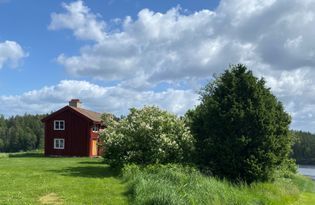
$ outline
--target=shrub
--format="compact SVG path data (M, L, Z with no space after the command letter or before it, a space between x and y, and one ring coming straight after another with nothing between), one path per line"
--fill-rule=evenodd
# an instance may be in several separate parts
M171 114L156 107L145 107L141 109L132 108L129 115L119 121L113 119L107 116L107 128L102 132L101 136L104 141L104 160L112 166L119 166L128 163L144 164L178 162L187 162L189 159L193 150L193 138L189 130L185 125L184 121Z
M234 181L245 181L250 183L254 181L263 181L271 179L277 167L288 160L291 149L292 138L289 134L290 117L284 110L282 105L265 85L264 79L258 79L243 65L235 65L218 77L211 83L205 86L201 93L201 104L194 110L187 113L188 121L190 124L192 132L197 140L196 147L198 155L198 163L203 166L210 168L214 175Z

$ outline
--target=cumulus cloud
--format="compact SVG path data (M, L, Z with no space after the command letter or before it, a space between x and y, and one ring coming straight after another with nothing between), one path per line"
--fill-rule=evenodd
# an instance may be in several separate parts
M293 116L293 128L298 129L315 130L314 126L315 122L315 98L313 94L315 89L313 80L315 76L315 38L315 1L305 0L294 0L290 1L282 0L221 0L218 7L214 10L202 10L194 12L186 12L179 7L171 9L164 13L156 12L146 9L140 10L136 18L126 17L114 22L122 22L117 27L105 31L106 22L80 1L63 5L65 12L52 14L51 29L69 28L78 39L87 39L95 41L81 48L78 55L69 56L65 53L58 56L57 61L64 66L67 71L74 76L86 76L106 80L118 80L121 88L126 87L149 89L163 82L174 84L185 81L199 81L216 73L222 72L229 64L244 63L257 75L266 78L268 85L272 90L284 103L286 108ZM66 19L72 19L73 24L69 23Z
M314 16L315 2L306 0L289 2L282 0L277 1L273 0L263 1L257 0L249 2L245 0L236 1L228 0L222 0L215 11L203 10L188 14L184 13L179 7L171 9L165 13L154 12L147 9L140 10L135 20L128 16L123 19L118 31L114 30L108 33L101 29L89 29L91 36L94 36L95 44L81 48L80 55L72 56L62 54L58 57L58 61L73 75L90 76L107 80L124 80L132 78L140 79L144 82L157 83L165 81L183 80L192 77L197 77L201 78L214 72L219 72L230 64L240 62L263 68L270 66L274 69L285 70L308 66L314 66L315 53L312 44L315 31L314 26ZM68 9L67 13L53 14L51 26L57 24L56 17L60 17L69 23L61 23L61 28L67 28L72 30L77 37L77 32L90 28L85 25L105 25L104 21L97 19L93 13L79 0L78 2L63 5ZM74 16L80 16L80 23L70 23ZM78 4L81 9L69 9ZM96 36L107 36L102 39ZM81 15L83 10L85 15Z
M7 65L8 66L14 68L18 66L22 58L26 57L28 55L17 42L11 41L3 41L5 42L0 42L0 69Z
M198 96L193 90L181 90L169 89L161 92L145 91L137 91L128 89L118 86L105 87L90 83L86 81L64 80L59 82L59 84L51 86L47 86L37 90L26 92L21 95L11 96L0 96L0 113L6 113L7 116L15 114L24 114L27 109L27 113L47 113L65 106L71 98L80 98L83 102L85 107L101 112L110 112L119 115L128 113L128 109L132 107L141 107L145 105L155 105L179 115L186 113L187 109L191 108L198 103Z
M48 28L52 30L65 29L69 29L73 30L75 36L79 39L100 41L104 40L106 35L104 30L106 25L104 21L98 20L98 15L91 13L88 7L84 6L83 1L77 1L69 4L63 3L62 6L66 11L65 13L59 13L61 14L53 13L51 15L52 20Z
M273 93L284 103L287 111L291 114L292 118L292 128L306 130L315 132L315 95L314 97L315 89L315 83L313 79L315 78L314 68L303 68L290 71L283 71L278 75L274 74L265 76L268 86L272 88Z

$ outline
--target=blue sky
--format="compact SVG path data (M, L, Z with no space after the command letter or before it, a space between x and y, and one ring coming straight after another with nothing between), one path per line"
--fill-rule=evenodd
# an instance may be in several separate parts
M64 106L72 98L80 98L86 108L102 112L111 112L118 115L127 113L129 107L140 107L144 105L156 105L180 115L199 103L197 91L216 73L220 73L231 64L242 63L247 65L257 76L265 78L270 89L284 104L285 108L293 117L292 128L306 130L315 132L315 85L313 81L315 74L315 39L315 2L306 0L261 0L179 1L152 1L116 0L68 1L0 0L0 112L6 116L28 113L46 113Z

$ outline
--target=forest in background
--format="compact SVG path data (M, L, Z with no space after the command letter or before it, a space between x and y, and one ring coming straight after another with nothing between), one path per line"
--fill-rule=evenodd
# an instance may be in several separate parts
M47 115L32 115L26 114L22 116L14 116L6 119L3 115L0 115L0 152L13 152L26 151L38 149L42 149L44 145L44 125L40 120Z
M293 146L293 151L292 155L295 160L296 160L297 164L310 165L315 165L315 134L309 133L311 132L296 131L292 131L292 133L295 137L295 142Z

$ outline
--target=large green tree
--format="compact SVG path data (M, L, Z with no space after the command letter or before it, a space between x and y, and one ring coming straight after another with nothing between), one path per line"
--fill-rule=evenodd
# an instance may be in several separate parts
M275 169L288 159L291 148L291 137L289 133L290 116L284 110L283 106L270 91L265 84L265 80L256 78L251 71L244 66L240 64L232 66L221 75L215 78L215 80L206 85L201 92L201 104L187 113L191 129L196 139L197 155L197 162L201 165L205 167L217 176L234 181L245 181L249 183L256 181L264 181L270 179Z

